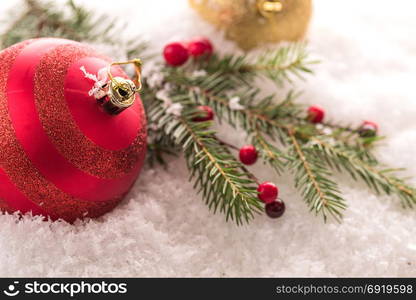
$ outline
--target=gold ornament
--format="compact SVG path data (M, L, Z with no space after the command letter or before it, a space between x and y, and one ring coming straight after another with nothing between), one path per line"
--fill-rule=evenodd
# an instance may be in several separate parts
M274 43L284 41L297 41L303 38L307 30L312 10L312 0L189 0L191 7L195 9L204 19L225 31L226 37L236 42L243 50L249 50L255 47L269 43Z

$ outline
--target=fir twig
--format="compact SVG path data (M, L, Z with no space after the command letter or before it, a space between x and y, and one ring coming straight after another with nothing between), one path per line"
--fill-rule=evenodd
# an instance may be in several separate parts
M319 62L315 60L310 60L305 43L294 43L290 45L280 47L276 50L269 51L259 56L253 58L246 55L228 55L221 57L214 55L208 62L204 61L199 62L201 67L208 71L209 74L219 74L228 76L232 76L236 79L248 85L251 79L257 76L264 76L269 78L281 86L286 81L291 83L295 77L304 79L303 73L313 73L309 66Z
M126 51L126 56L130 58L143 53L146 48L146 44L138 37L125 38L121 33L122 26L117 20L106 15L102 15L94 14L81 6L75 4L73 0L67 0L65 7L67 8L66 12L53 1L27 0L22 0L22 8L18 16L12 23L0 36L0 47L6 47L27 39L43 37L58 37L87 42L125 45Z
M242 67L242 71L257 72L266 76L281 85L285 80L291 83L294 77L304 79L302 73L312 73L312 70L307 66L318 62L309 60L308 54L304 43L295 43L291 45L283 47L281 47L277 50L267 52L259 57L254 64L247 65Z
M165 134L174 140L176 145L180 146L184 152L190 174L190 179L194 181L194 187L198 189L209 208L215 212L220 211L226 215L226 220L230 219L241 225L243 221L248 222L254 217L254 213L261 213L261 203L257 197L255 176L250 173L228 150L228 146L223 143L216 137L215 132L211 128L211 122L192 122L192 119L195 115L195 109L188 109L184 111L180 117L168 114L161 107L162 103L154 96L153 104L148 112L150 120L159 120L158 126L164 130ZM182 97L176 97L175 100L181 102L181 104L186 105L186 98Z
M361 179L373 190L377 193L383 192L388 195L395 194L401 199L404 206L411 207L416 203L416 190L405 182L404 179L397 177L392 173L401 169L388 168L382 169L377 169L377 162L373 160L364 160L358 155L356 151L340 143L330 144L323 139L315 136L313 139L315 149L318 155L325 156L325 160L329 166L334 167L339 169L341 167L350 174L354 180Z
M162 131L158 130L153 131L149 128L148 133L150 137L147 146L147 153L146 157L148 162L151 167L153 167L158 163L162 165L167 168L166 156L176 156L178 151L177 145L167 136Z
M255 181L247 175L247 170L243 173L237 171L244 168L215 137L212 131L209 130L211 124L208 122L202 122L198 124L188 122L182 116L179 120L179 124L173 134L177 136L178 144L182 144L188 163L189 169L193 171L197 170L197 176L191 171L191 175L195 180L195 184L202 192L203 196L206 200L208 207L212 208L215 214L217 209L226 214L226 219L235 220L238 225L244 220L248 222L254 217L253 212L256 211L261 212L261 205L257 198Z
M303 197L310 207L311 210L317 214L321 213L325 221L329 212L338 222L342 218L342 214L340 211L346 208L345 200L340 196L340 192L337 184L330 179L333 175L324 165L320 160L314 157L313 153L308 152L307 148L302 147L293 130L289 130L289 135L292 145L292 149L289 150L292 154L288 167L295 172L295 186L300 189L301 189Z
M267 163L275 170L277 174L281 174L285 167L285 160L287 159L284 153L274 145L267 140L256 125L254 125L254 132L252 136L252 143L260 153L260 157Z

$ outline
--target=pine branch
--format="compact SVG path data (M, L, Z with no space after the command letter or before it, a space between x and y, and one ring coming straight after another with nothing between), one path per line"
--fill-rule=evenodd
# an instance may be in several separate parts
M345 209L346 205L340 194L337 184L329 179L332 175L321 162L317 161L310 153L304 151L297 140L291 128L277 121L280 116L287 116L288 110L295 114L297 107L291 104L294 93L289 93L288 97L279 104L272 104L270 97L265 98L255 105L246 107L244 109L232 111L229 107L229 99L220 97L222 91L217 91L214 86L209 87L202 82L199 82L199 86L188 86L189 99L198 104L207 104L214 108L219 118L226 116L228 122L234 126L238 126L245 129L249 134L252 133L252 141L258 148L262 156L268 164L272 166L278 173L286 167L290 169L294 168L298 171L296 181L296 187L301 189L305 201L316 214L321 213L325 221L328 215L332 215L338 221L342 218L341 210ZM262 133L266 134L271 138L278 138L285 143L289 141L293 146L294 151L288 150L289 154L285 154L273 144L267 142ZM246 93L247 100L241 102L244 104L253 102L256 93ZM301 123L306 123L303 119ZM303 169L298 167L303 165Z
M226 220L230 219L240 225L244 222L248 222L254 217L254 213L260 213L262 209L261 203L257 197L255 177L231 154L227 147L216 137L215 132L211 128L211 122L191 122L196 113L195 109L185 109L180 117L168 114L162 107L163 103L154 97L153 106L148 113L149 120L158 120L158 125L184 152L190 174L190 180L194 180L194 186L201 194L209 208L215 212L220 211L226 215ZM172 100L185 106L187 105L186 97L175 95ZM148 89L146 93L152 93Z
M248 58L246 55L226 55L222 57L217 55L213 55L209 60L205 61L199 61L199 67L203 69L210 75L224 75L231 79L244 84L249 84L250 80L254 78L255 74L245 69L251 64Z
M43 37L57 37L70 39L80 41L99 43L124 45L126 49L126 55L128 58L135 57L146 49L146 45L139 37L125 38L120 33L123 26L117 20L106 15L96 15L81 6L76 5L72 0L68 0L65 5L66 11L61 7L52 1L28 0L22 0L22 8L19 15L9 28L0 35L0 47L6 47L27 39Z
M341 167L350 174L354 180L361 179L367 184L370 189L374 190L378 194L382 192L388 195L395 194L401 199L404 206L411 207L416 203L416 190L405 182L405 180L394 175L395 171L401 170L388 168L382 169L377 168L377 162L373 160L363 160L359 153L357 156L357 151L339 143L333 144L328 143L323 138L317 137L313 138L315 152L322 157L324 156L328 166L339 169Z
M276 173L280 175L286 167L285 162L287 159L286 155L279 149L276 146L269 142L266 139L258 128L256 128L252 137L252 143L256 148L260 154L260 156L264 162L265 162L274 169Z
M293 145L293 137L289 134L290 128L278 120L298 115L299 111L297 107L290 105L294 94L289 94L286 100L272 106L270 99L264 99L256 106L250 106L240 110L232 111L229 107L229 99L221 95L221 90L217 93L215 86L208 89L206 84L200 81L198 86L188 86L190 95L189 99L198 104L206 104L215 109L217 115L221 120L224 116L229 123L236 127L244 128L247 132L252 134L252 142L259 149L262 156L275 170L279 171L286 167L290 169L294 167L293 163L286 166L284 160L294 161L289 159L294 155L285 154L271 143L265 144L264 134L274 139L276 137L284 143L291 140ZM302 194L305 200L316 213L321 213L326 221L329 214L339 221L346 206L341 196L337 185L329 179L332 175L321 162L316 160L316 156L310 154L306 151L300 155L298 147L296 152L299 159L304 158L303 166L314 163L314 167L309 167L307 174L310 181L315 183L310 186L315 189L307 189L298 181L297 187L303 189ZM297 124L296 140L303 137L306 142L319 133L315 126L309 123L303 118L295 117L298 123L290 122L290 124ZM361 160L377 163L377 161L360 139L355 138L355 145L348 145ZM255 93L246 93L247 100L242 97L242 103L251 103ZM332 136L344 141L341 133L345 132L342 127L338 127L339 132ZM313 169L317 173L315 177L310 173ZM319 178L320 182L315 182L312 178ZM391 178L390 183L398 181ZM302 173L297 174L299 179ZM347 131L348 136L351 131Z
M225 118L233 127L241 126L248 134L253 133L256 129L261 131L272 138L278 137L283 143L286 139L287 135L285 132L286 126L276 120L286 117L288 106L292 114L299 113L299 107L291 103L296 94L292 92L288 93L286 99L278 104L273 104L273 96L267 96L256 102L257 95L260 93L258 89L248 87L240 92L228 88L233 85L233 79L227 79L223 74L214 74L194 80L186 76L186 74L176 71L174 75L170 74L166 77L169 82L173 82L188 95L190 101L196 104L210 105L215 111L216 115L220 122ZM241 104L246 108L238 110L234 110L230 108L229 96L226 95L227 90L230 95L238 96Z
M297 174L298 180L296 186L300 188L305 201L316 214L320 213L326 221L328 215L332 215L335 219L339 221L346 206L345 202L341 196L337 185L329 179L332 175L322 161L317 160L315 154L311 154L309 149L303 145L313 138L322 134L321 130L301 116L303 110L293 103L294 93L289 93L285 100L276 105L270 96L257 101L253 100L257 97L257 90L248 88L248 92L240 93L240 102L245 108L240 110L232 110L229 106L229 100L224 91L229 91L216 84L220 81L222 85L229 84L222 74L213 74L197 80L186 80L184 75L180 81L176 82L180 88L187 89L190 101L196 104L208 105L214 109L219 120L225 119L234 127L242 128L251 136L252 142L259 151L263 160L280 173L283 169L303 166L306 173L302 173L300 168ZM336 124L332 126L333 132L329 136L339 143L343 143L351 149L360 160L378 164L377 160L369 151L369 144L366 140L359 137L358 131ZM288 152L283 152L273 143L267 142L265 135L273 140L278 139L284 145L288 143L293 146ZM296 133L289 134L292 130L286 123L296 127ZM294 148L292 135L295 135L295 140L299 147ZM397 179L391 179L387 184L398 183ZM301 175L306 176L307 181L300 181ZM179 72L175 74L180 78ZM329 124L321 124L325 127ZM298 150L302 150L302 154Z
M253 78L259 76L258 71L264 71L261 64L254 64L250 65L246 56L230 55L221 59L216 55L206 67L208 71L208 76L194 79L187 75L186 70L178 70L174 69L172 77L172 71L169 75L170 79L179 84L183 84L197 89L202 88L208 97L212 96L226 98L224 91L229 94L233 91L237 95L244 95L242 102L251 103L258 93L258 89L253 86ZM294 68L300 70L294 73L301 74L298 72L309 72L307 65L316 63L317 62L307 60L308 55L303 44L284 47L278 50L273 54L274 60L271 64L267 65L270 69L277 68L278 73L283 76L277 75L275 76L282 77L281 84L285 79L290 80L290 74ZM286 98L279 106L274 105L273 97L266 97L259 106L263 108L263 111L270 113L277 112L274 117L292 123L294 122L312 128L311 124L307 121L304 108L292 101L300 95L291 91ZM321 123L322 126L330 128L334 131L333 135L346 141L352 138L356 138L359 132L357 128L327 121ZM363 140L368 146L378 139L365 139ZM280 63L286 60L291 61L286 65ZM244 81L244 88L241 90L241 82ZM207 62L202 61L202 67ZM264 58L259 59L260 62L266 59ZM223 99L226 103L229 99ZM316 129L314 125L312 129ZM235 77L231 76L234 73Z
M265 161L279 172L286 168L295 172L295 184L312 211L323 216L325 221L330 216L339 221L346 206L345 200L341 196L337 183L331 180L332 174L329 168L334 167L339 169L342 167L358 179L362 179L376 191L381 190L387 193L397 193L408 206L414 202L413 189L405 184L403 180L388 173L392 170L376 170L378 162L369 150L369 146L380 138L363 139L359 135L358 130L351 127L327 122L318 126L307 121L304 108L294 104L295 93L289 93L286 99L276 104L273 96L260 98L259 91L249 79L265 74L278 81L290 80L300 72L309 72L301 67L305 56L300 55L297 59L290 60L288 53L283 51L275 57L263 58L266 68L259 64L247 69L247 58L228 56L223 62L217 57L211 65L205 66L209 74L194 78L186 68L165 71L165 80L175 86L177 95L189 105L209 105L215 112L220 122L224 120L236 128L242 129L247 133ZM331 129L330 133L326 133L326 138L344 146L354 157L343 158L344 162L339 161L345 154L330 152L332 156L324 155L311 146L311 141L325 133L327 127ZM229 106L232 97L238 97L242 108L233 109ZM276 140L280 141L282 145L276 146ZM244 88L239 88L245 79ZM283 61L290 61L286 65ZM286 151L281 149L287 147Z
M199 188L209 208L214 210L214 214L218 210L226 214L226 219L235 220L238 225L241 225L244 219L247 223L254 217L253 212L257 211L261 212L261 206L257 196L255 183L247 174L238 171L242 166L215 137L214 133L209 129L211 125L209 122L202 122L197 124L189 122L182 116L172 132L174 136L177 136L177 143L183 145L183 149L191 172L191 178L195 178L195 186Z
M318 62L310 60L304 43L295 43L287 46L282 46L276 50L270 51L253 59L245 55L227 55L223 57L213 56L208 62L204 61L200 61L200 66L206 70L210 74L220 74L234 77L244 83L249 84L250 80L257 76L264 76L269 78L280 85L287 81L291 83L295 77L303 79L302 73L313 73L309 66Z
M306 49L305 44L301 43L297 43L282 47L277 50L266 52L265 54L260 56L254 64L245 66L242 70L256 72L262 74L279 84L282 85L284 81L292 82L295 77L302 79L304 79L302 73L312 73L312 70L307 66L317 63L316 61L310 61Z
M147 161L151 167L154 167L156 163L160 164L166 168L167 168L166 156L176 156L179 148L170 137L165 135L163 131L157 130L148 129L148 133L149 139L147 145L147 153L146 157Z
M70 12L70 18L65 17L64 12L56 7L53 2L41 2L37 0L23 0L24 9L20 16L6 32L2 36L3 46L6 47L26 39L47 36L54 36L65 37L76 40L82 40L82 33L88 34L91 38L91 30L93 25L88 18L88 14L84 9L76 7L72 1L68 1L66 5Z
M294 132L290 129L289 134L292 145L291 149L289 149L289 153L292 153L292 157L289 162L289 168L295 172L295 186L302 191L302 196L310 207L311 211L313 211L317 214L321 213L326 222L328 214L332 215L338 222L342 218L342 214L340 210L344 210L346 207L345 200L340 196L340 192L337 184L328 178L334 177L333 175L320 160L315 157L306 147L302 147L300 142L298 141Z
M248 178L252 179L258 186L260 183L257 177L253 174L242 164L241 163L239 168L246 174ZM226 151L228 151L230 155L231 153L230 149L234 150L238 152L240 149L237 147L217 137L216 138L221 145L226 146Z

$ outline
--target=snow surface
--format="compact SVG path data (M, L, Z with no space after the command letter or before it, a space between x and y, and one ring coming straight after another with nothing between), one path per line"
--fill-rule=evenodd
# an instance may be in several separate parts
M0 216L0 276L262 276L416 276L416 211L402 209L397 200L386 197L376 197L361 184L354 183L345 176L336 176L349 203L343 224L326 224L311 214L294 189L291 176L286 174L278 178L260 164L254 169L262 178L277 182L287 206L286 214L278 221L259 216L250 226L240 227L225 222L223 215L212 215L187 182L187 172L181 158L171 160L170 169L145 170L129 196L117 209L101 218L72 226L64 223L49 223L27 217L20 222L13 216ZM416 56L416 3L411 0L392 1L380 0L353 1L315 0L314 16L309 35L311 51L323 62L315 68L317 75L297 84L304 92L300 101L325 107L331 119L359 124L364 118L380 123L382 133L388 136L379 151L382 160L399 167L407 167L409 176L416 174L416 159L414 153L416 142L415 102ZM209 36L221 51L236 51L234 44L226 41L209 25L203 22L187 5L186 0L131 1L96 0L83 2L96 10L122 17L131 24L127 32L142 33L154 49L160 49L167 41L184 39L199 35ZM237 144L243 144L244 135L222 130L222 136ZM14 5L16 0L8 2L6 6Z

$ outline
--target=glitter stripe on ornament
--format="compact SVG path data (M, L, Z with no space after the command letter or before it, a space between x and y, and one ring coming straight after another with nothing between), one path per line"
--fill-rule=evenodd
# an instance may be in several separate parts
M50 215L54 215L67 221L71 222L82 216L97 217L113 209L124 195L105 202L91 202L83 201L62 192L44 178L32 164L24 152L21 145L16 139L12 124L8 114L7 95L7 81L10 70L18 54L28 45L38 40L27 40L27 41L17 44L0 52L0 130L1 134L0 143L0 165L16 187L20 191L35 203L42 206L43 210ZM3 207L6 205L0 205L0 210L12 212L10 207Z
M119 178L111 180L99 178L88 174L77 168L64 158L56 149L47 136L39 119L35 104L34 93L34 84L33 80L36 68L42 56L58 46L69 42L58 39L41 39L36 42L29 45L18 55L10 71L7 87L7 94L9 109L9 114L12 121L16 136L31 161L43 176L64 192L75 197L88 201L104 201L119 196L131 186L136 178Z
M24 214L30 212L34 215L41 215L45 216L48 214L44 210L37 205L31 201L19 190L17 188L10 180L5 172L0 168L0 198L6 203L8 207L12 208L13 210L17 210ZM56 218L56 215L51 217Z
M102 68L108 66L109 60L105 58L97 58L97 54L90 48L80 44L75 46L70 45L60 46L43 56L37 68L35 79L35 92L36 104L41 122L47 135L58 151L69 161L77 167L87 173L98 177L110 179L123 176L135 178L138 172L137 167L143 164L145 151L146 129L144 110L139 97L133 106L119 115L112 116L102 111L93 96L87 95L94 82L87 78L86 79L79 66L85 66L88 71L95 73ZM115 74L124 77L128 77L120 68L114 68ZM113 148L125 147L120 150L108 150L114 142ZM48 85L44 83L49 80ZM50 78L55 78L51 82Z

